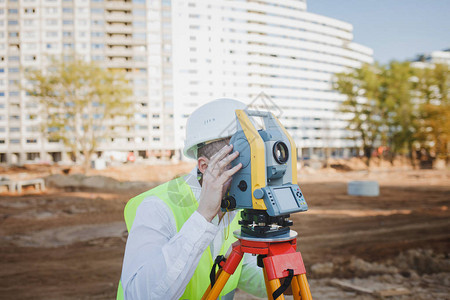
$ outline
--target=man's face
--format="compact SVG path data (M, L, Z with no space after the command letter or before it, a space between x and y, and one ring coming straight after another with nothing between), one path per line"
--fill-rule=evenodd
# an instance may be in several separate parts
M210 158L215 154L225 147L229 145L231 138L225 138L206 145L199 149L198 167L200 171L204 174L208 171L208 167ZM225 183L223 187L222 196L226 195L231 185L231 179ZM224 171L231 169L231 164L228 164L224 169Z

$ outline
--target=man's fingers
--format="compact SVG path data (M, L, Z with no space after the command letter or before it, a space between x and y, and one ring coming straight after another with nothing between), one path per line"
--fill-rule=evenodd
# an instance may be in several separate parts
M221 160L232 150L233 146L231 145L227 145L225 146L215 154L211 157L210 161L210 165L214 166L217 162Z
M222 178L223 182L225 182L236 173L242 168L242 163L239 163L239 164L232 168L222 173Z
M233 153L228 155L223 159L217 163L218 166L220 171L224 170L224 168L228 165L235 159L238 157L239 153L240 152L236 151Z

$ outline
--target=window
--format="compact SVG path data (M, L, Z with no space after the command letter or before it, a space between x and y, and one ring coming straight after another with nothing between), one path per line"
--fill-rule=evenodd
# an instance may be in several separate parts
M10 144L20 144L20 139L10 139Z
M8 69L9 73L19 73L19 68L10 68Z
M35 126L27 126L26 128L26 132L38 132L39 130L39 128Z
M140 39L144 39L146 38L146 34L144 33L134 33L133 36L133 38Z
M8 25L12 26L17 25L18 25L18 20L8 20Z
M32 55L26 55L25 57L24 55L24 60L27 61L34 61L36 60L36 56Z
M46 9L45 7L45 12L48 14L53 14L57 13L57 8L55 7L47 7Z
M73 32L68 31L64 31L63 33L63 37L72 37L73 33Z
M101 8L91 8L91 13L94 14L103 14L104 10Z
M4 73L4 68L0 68L0 73Z
M93 49L100 49L104 48L104 44L93 44L91 45Z
M96 56L92 56L92 61L103 61L104 60L104 56L98 56L100 55Z
M37 35L35 31L29 31L24 33L24 37L29 38L35 38Z
M46 33L46 37L56 37L58 36L58 32L56 31L47 31Z
M14 38L19 37L19 33L17 32L9 32L9 37Z
M102 26L104 25L104 21L102 20L92 20L91 23L91 25L96 26Z
M86 19L80 19L78 20L77 21L78 25L85 26L89 23L88 22Z
M8 14L18 14L18 9L8 9Z
M144 16L146 15L146 11L144 10L133 10L133 15L138 16Z
M73 20L63 20L63 25L73 25L74 21L73 23Z
M8 59L10 61L19 61L20 60L19 56L9 56Z
M64 43L63 45L63 49L73 49L74 47L75 46L71 43Z
M27 139L26 142L29 143L37 143L37 139Z
M25 8L24 10L25 14L34 14L36 11L36 9L34 8Z
M56 25L58 24L58 20L56 19L46 19L46 25Z
M20 92L18 91L10 91L9 94L10 97L16 97L20 96Z
M24 43L23 46L24 44L24 49L30 50L34 50L37 49L37 44L35 43Z
M20 128L18 127L10 127L10 132L20 132Z
M63 13L73 13L73 9L69 7L63 7L62 10Z
M25 19L24 22L24 26L34 26L36 22L34 21L36 20Z
M134 23L133 21L133 26L141 28L145 28L146 24L144 21L135 21Z
M103 37L104 36L104 32L92 32L91 35L93 37Z

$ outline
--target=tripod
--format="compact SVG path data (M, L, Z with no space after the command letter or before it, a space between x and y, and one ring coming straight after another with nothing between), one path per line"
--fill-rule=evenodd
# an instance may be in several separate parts
M212 300L217 298L230 277L234 273L242 258L244 253L248 253L258 255L258 266L263 268L265 283L268 299L272 300L279 299L284 299L283 293L291 284L294 299L303 300L312 300L312 298L306 276L306 272L300 252L296 252L296 239L297 233L291 230L288 236L266 238L262 238L247 236L243 236L239 230L234 232L235 237L239 240L232 245L232 252L226 261L223 257L217 257L215 263L221 267L217 275L211 273L211 284L203 295L202 300ZM281 278L285 278L284 283L279 282ZM216 270L214 265L213 270Z

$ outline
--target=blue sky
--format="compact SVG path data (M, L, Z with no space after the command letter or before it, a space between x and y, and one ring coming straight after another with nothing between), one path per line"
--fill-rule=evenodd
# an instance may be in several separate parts
M404 60L414 58L418 54L450 48L450 0L307 0L307 11L348 22L354 26L354 41L374 49L374 59L385 64L391 60Z

